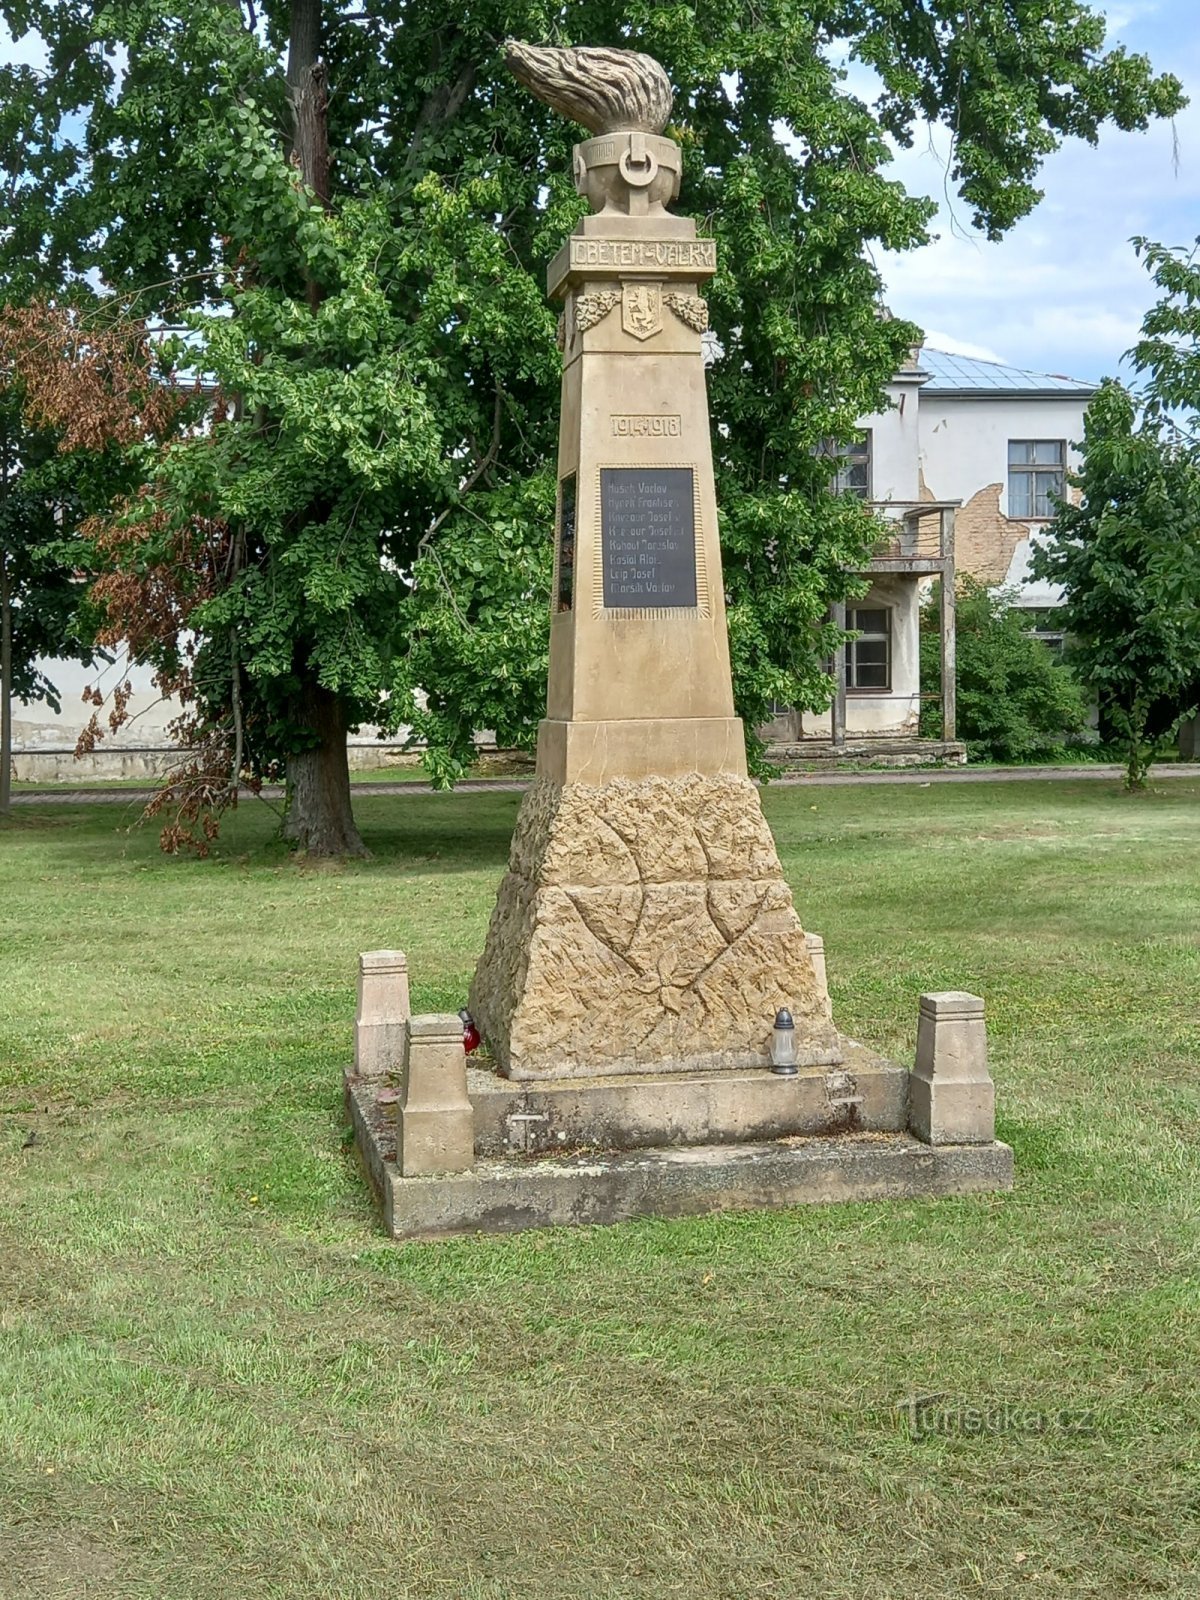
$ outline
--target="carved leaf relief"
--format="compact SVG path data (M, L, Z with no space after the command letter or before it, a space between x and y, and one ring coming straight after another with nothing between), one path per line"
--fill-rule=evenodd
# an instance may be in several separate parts
M577 333L582 334L600 322L619 303L620 295L614 291L599 291L578 296L575 303L575 324Z
M700 296L669 290L663 297L664 301L679 319L699 333L703 333L708 329L709 319L707 303Z

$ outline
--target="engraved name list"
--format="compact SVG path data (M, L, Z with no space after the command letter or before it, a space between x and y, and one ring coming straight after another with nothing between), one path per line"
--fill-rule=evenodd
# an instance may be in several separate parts
M601 468L600 477L603 589L603 606L613 609L694 608L697 604L697 574L695 540L695 489L693 468Z

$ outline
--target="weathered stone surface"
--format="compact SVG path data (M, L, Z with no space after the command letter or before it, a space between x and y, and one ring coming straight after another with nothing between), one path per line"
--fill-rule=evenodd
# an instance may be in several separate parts
M536 781L525 799L469 1004L503 1073L517 1078L738 1068L767 1065L770 1022L781 1004L796 1018L801 1061L816 1064L840 1060L840 1044L753 784L735 775L619 779L601 786Z
M772 888L778 889L777 885L752 880L743 882L709 881L707 888L707 906L710 917L724 936L727 943L732 943L749 928L766 902Z
M466 1088L466 1070L461 1019L453 1013L416 1016L407 1023L398 1112L396 1161L399 1173L406 1177L468 1171L473 1163L473 1112Z
M365 1077L383 1077L401 1066L410 1007L407 959L403 951L384 950L361 953L359 959L358 1004L355 1029L355 1071Z
M617 1222L636 1217L701 1215L725 1210L845 1201L889 1200L1002 1191L1013 1187L1012 1149L1003 1143L929 1146L903 1133L874 1133L637 1149L618 1155L581 1154L478 1160L472 1172L424 1177L401 1177L391 1154L392 1132L375 1099L376 1084L351 1078L346 1085L346 1101L362 1163L382 1208L386 1231L396 1238L438 1237L458 1233Z
M615 951L627 952L637 931L643 908L643 890L636 884L602 888L586 887L568 890L571 899L585 924L595 937Z
M899 1133L631 1152L617 1156L488 1162L463 1175L405 1180L387 1163L381 1166L384 1227L395 1239L437 1237L467 1232L508 1232L556 1226L613 1224L643 1216L678 1217L819 1203L910 1200L1006 1191L1013 1186L1013 1151L1005 1143L930 1147Z
M696 1073L597 1076L528 1080L503 1079L483 1066L467 1068L468 1092L474 1109L476 1157L497 1157L517 1151L554 1153L569 1149L619 1150L693 1144L735 1143L800 1135L832 1135L850 1132L904 1132L908 1125L909 1071L846 1039L842 1065L801 1068L794 1077L781 1077L764 1068Z
M910 1082L910 1129L917 1137L931 1144L990 1143L994 1137L994 1088L988 1068L983 999L959 990L924 994L920 997L916 1060Z

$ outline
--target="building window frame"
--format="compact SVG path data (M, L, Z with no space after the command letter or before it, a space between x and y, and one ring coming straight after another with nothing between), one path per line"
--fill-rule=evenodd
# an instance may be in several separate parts
M1022 607L1021 612L1030 636L1038 640L1060 661L1064 655L1067 631L1064 607Z
M1051 520L1055 514L1055 508L1051 501L1051 495L1066 499L1067 443L1065 439L1009 439L1007 449L1007 513L1010 519L1025 522L1042 522Z
M846 690L849 695L882 695L892 693L893 665L893 606L876 603L846 606L846 627L858 636L846 641Z
M873 433L870 428L860 431L849 445L825 440L820 453L836 464L830 487L834 493L853 495L868 502L873 498Z

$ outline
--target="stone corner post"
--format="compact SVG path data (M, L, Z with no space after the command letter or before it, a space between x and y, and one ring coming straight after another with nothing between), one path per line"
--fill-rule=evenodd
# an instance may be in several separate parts
M453 1013L416 1016L407 1025L397 1126L397 1165L402 1178L468 1171L474 1165L474 1117L466 1086L466 1060L461 1019Z
M822 1013L827 1019L832 1019L832 1010L829 997L824 940L820 934L806 930L805 935L806 944L813 966L819 1003Z
M382 950L361 953L359 958L358 1000L355 1028L354 1070L356 1077L377 1079L399 1070L402 1065L406 1024L410 1016L410 1001L407 958L402 950Z
M917 1138L930 1145L991 1143L994 1139L994 1088L988 1069L984 1001L979 997L961 991L921 994L915 1066L910 1076L909 1129Z

